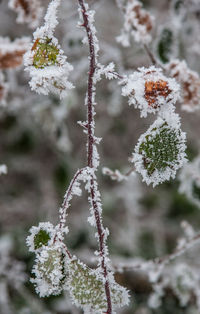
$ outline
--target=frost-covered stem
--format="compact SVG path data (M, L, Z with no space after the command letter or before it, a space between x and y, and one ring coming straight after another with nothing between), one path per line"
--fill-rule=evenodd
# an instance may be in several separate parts
M190 238L185 244L180 247L177 247L174 251L173 253L160 257L154 259L143 263L132 265L125 265L116 266L118 265L113 265L113 267L115 270L126 271L130 271L143 270L148 269L145 265L149 264L150 265L165 266L169 264L171 262L178 257L182 255L188 250L195 245L200 242L200 233L197 233L194 237Z
M64 197L64 200L62 206L60 210L60 219L59 228L62 232L63 227L64 228L66 220L66 212L69 206L69 203L72 198L73 192L73 188L74 186L77 182L79 178L79 177L83 172L85 168L81 168L83 169L77 170L77 171L72 179L67 191Z
M88 17L88 13L85 4L84 0L78 0L80 6L84 24L82 25L85 29L87 34L89 46L90 60L88 79L87 102L87 116L88 142L88 146L87 150L88 158L88 166L92 169L96 170L93 163L94 157L94 103L94 93L95 89L94 76L97 65L96 60L96 56L94 42L93 33L91 29ZM99 251L101 258L101 265L103 273L105 280L105 290L107 301L107 314L112 314L112 307L111 296L108 278L108 272L106 264L106 258L105 235L105 231L102 222L95 194L98 192L98 187L97 182L95 182L94 174L92 172L90 180L90 191L91 203L93 208L96 225L98 234L99 242Z

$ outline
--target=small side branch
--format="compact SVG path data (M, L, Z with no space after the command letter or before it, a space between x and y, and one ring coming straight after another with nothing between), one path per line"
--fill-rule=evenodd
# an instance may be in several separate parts
M59 230L60 228L61 232L64 227L66 222L67 210L68 209L70 205L70 201L75 193L76 194L74 190L75 184L76 186L78 182L80 178L80 177L83 173L86 168L81 168L83 169L78 170L71 181L71 182L66 193L64 197L64 200L60 210L60 219Z

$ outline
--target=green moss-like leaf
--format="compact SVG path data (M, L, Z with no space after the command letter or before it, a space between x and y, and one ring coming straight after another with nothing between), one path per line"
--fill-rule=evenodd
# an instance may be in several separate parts
M58 63L57 59L59 52L59 48L58 50L57 46L52 43L51 39L47 38L43 41L38 41L35 46L37 46L33 49L35 52L33 59L33 64L35 68L37 68L41 69L46 67L47 66L57 65Z
M45 246L47 246L50 239L50 235L49 234L46 230L40 229L38 233L34 236L34 246L35 250L39 249L40 248L44 245Z
M158 50L158 55L162 62L165 63L169 62L169 56L171 52L173 43L173 34L171 30L169 29L163 29L160 39L158 43L157 52Z
M78 260L74 260L69 263L69 275L68 284L70 288L70 293L73 300L77 305L83 308L88 306L96 312L94 313L103 313L100 311L106 311L107 307L105 292L105 287L103 281L98 277L94 270L89 268ZM111 288L111 293L113 305L121 306L119 305L123 303L123 297L126 290L119 285L115 283Z
M156 127L152 131L157 132L155 136L151 134L146 135L145 140L141 144L139 148L139 153L143 155L143 160L144 166L147 172L150 177L154 172L156 170L163 172L167 167L170 167L172 163L176 163L178 157L179 151L178 147L179 141L176 134L175 130L168 128L170 127L165 123L159 127L159 131Z

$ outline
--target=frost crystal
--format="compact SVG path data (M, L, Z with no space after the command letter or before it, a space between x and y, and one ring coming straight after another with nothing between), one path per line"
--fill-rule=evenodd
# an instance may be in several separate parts
M117 41L121 43L124 47L130 46L130 36L132 36L136 42L145 43L145 44L149 43L152 39L150 33L153 27L153 18L147 11L142 8L142 4L139 1L135 0L129 0L124 10L124 25L120 36L117 37Z
M196 158L191 162L184 166L180 173L179 177L180 183L179 192L185 194L191 202L195 204L196 206L200 207L200 158L199 156Z
M144 181L148 184L152 183L154 188L158 184L175 177L176 171L183 165L186 160L186 156L185 151L186 147L185 142L185 133L182 132L180 128L180 123L176 114L172 113L171 119L164 119L160 117L153 123L147 131L140 137L137 145L134 152L132 161L134 162L136 169L142 176Z
M30 28L34 28L38 26L40 18L41 18L43 10L40 0L9 0L8 6L17 13L17 23L23 24L21 23L26 23L28 24Z
M192 112L200 109L200 78L198 73L189 69L185 61L181 61L177 59L170 62L170 63L166 65L166 69L170 72L171 76L175 78L180 83L182 87L181 100L182 105L182 109L186 111Z
M30 230L30 235L28 236L26 241L29 248L30 252L35 252L40 251L43 247L47 246L52 245L54 240L55 234L55 230L54 226L50 223L49 222L45 222L43 223L39 223L38 227L33 226Z
M45 23L42 27L37 29L33 35L34 37L34 42L29 49L25 55L24 60L25 70L29 72L31 77L30 85L32 90L35 90L37 93L47 95L51 92L57 94L62 98L67 95L67 90L73 87L71 83L68 80L69 72L74 68L65 60L67 59L57 40L53 35L53 33L58 22L56 16L57 12L57 8L60 3L60 0L53 0L50 4L47 11L45 18Z
M148 113L156 113L162 107L166 104L174 105L179 98L179 86L174 79L168 78L164 76L161 69L158 69L153 66L149 68L139 68L138 71L131 74L123 81L120 83L125 84L122 88L122 95L129 97L129 105L133 105L141 110L141 117L146 117Z
M75 305L79 306L85 310L85 313L89 313L91 310L97 313L102 313L106 312L107 308L107 303L105 293L105 284L102 275L96 270L91 269L74 257L73 260L68 262L68 268L69 274L67 280L67 288ZM111 295L112 299L113 307L121 307L128 304L128 298L129 298L127 290L116 283L113 278L110 284Z
M65 279L63 255L59 248L55 245L51 246L42 248L41 252L36 254L36 261L32 272L36 278L32 278L31 280L34 284L36 288L36 292L42 297L60 294L62 290L62 285Z

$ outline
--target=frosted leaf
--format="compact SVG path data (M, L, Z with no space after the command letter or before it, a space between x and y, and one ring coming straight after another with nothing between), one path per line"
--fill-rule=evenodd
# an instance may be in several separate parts
M8 85L5 81L3 73L0 70L0 106L5 106L6 104L6 99L8 92Z
M105 292L105 285L104 280L97 270L91 269L77 259L75 258L69 262L67 266L68 270L68 276L66 284L73 302L76 305L82 308L86 313L92 310L96 313L102 313L106 312L107 308L107 304ZM110 283L110 287L112 302L114 309L128 304L128 292L125 288L114 282L114 280Z
M27 237L26 242L30 252L34 252L41 251L42 248L46 246L52 245L55 237L55 229L53 225L51 223L47 222L42 222L44 223L39 223L38 227L33 226L30 230L30 235Z
M142 4L139 1L135 0L129 0L124 10L124 23L122 31L120 36L117 37L117 41L121 43L122 45L126 47L130 45L130 37L132 36L136 42L145 43L149 43L152 39L151 34L150 34L153 27L153 18L147 11L142 8Z
M161 107L167 104L170 105L174 105L179 98L179 85L174 79L168 78L162 74L162 70L152 66L149 68L139 68L138 71L131 74L123 81L121 83L125 85L122 88L122 95L128 97L129 105L134 105L135 108L139 108L141 111L141 117L146 117L148 113L155 113L159 111Z
M143 179L148 185L152 183L154 188L158 184L168 180L175 177L177 170L185 163L186 159L185 148L186 150L185 139L186 141L185 133L182 132L180 128L180 123L173 123L160 117L150 126L150 127L139 139L138 143L135 148L132 161L134 162L136 170L142 175ZM177 116L174 114L175 118Z
M21 65L23 61L23 56L24 54L27 50L29 46L30 42L30 38L26 37L18 38L13 41L12 41L7 37L0 37L0 69L4 69L15 68Z
M12 10L16 11L17 15L17 23L24 24L24 23L28 24L30 28L36 28L38 25L43 11L42 4L41 0L9 0L8 5Z
M53 246L45 247L43 246L42 250L38 253L36 255L35 265L34 266L32 272L34 274L34 278L31 279L31 281L35 286L36 292L42 297L53 295L57 295L61 293L65 277L63 256L62 251L55 245L51 245Z
M7 166L5 165L0 165L0 175L5 174L7 174Z
M200 109L200 78L198 73L189 69L189 68L185 61L181 61L177 59L176 59L167 64L166 67L172 77L176 78L176 80L180 83L182 88L181 93L181 99L182 109L186 111L192 112Z
M57 8L60 3L60 0L53 0L50 4L47 11L45 18L45 23L43 27L37 29L33 35L34 37L34 43L30 47L24 57L25 70L29 72L31 79L30 83L31 89L37 92L37 93L47 95L51 92L57 94L62 98L66 96L69 88L70 90L73 86L68 80L69 74L73 67L66 61L67 57L66 57L57 40L53 35L54 30L58 22L56 14L57 14Z
M180 186L179 187L179 192L185 194L188 199L193 203L200 208L200 158L199 156L184 166L179 175Z

